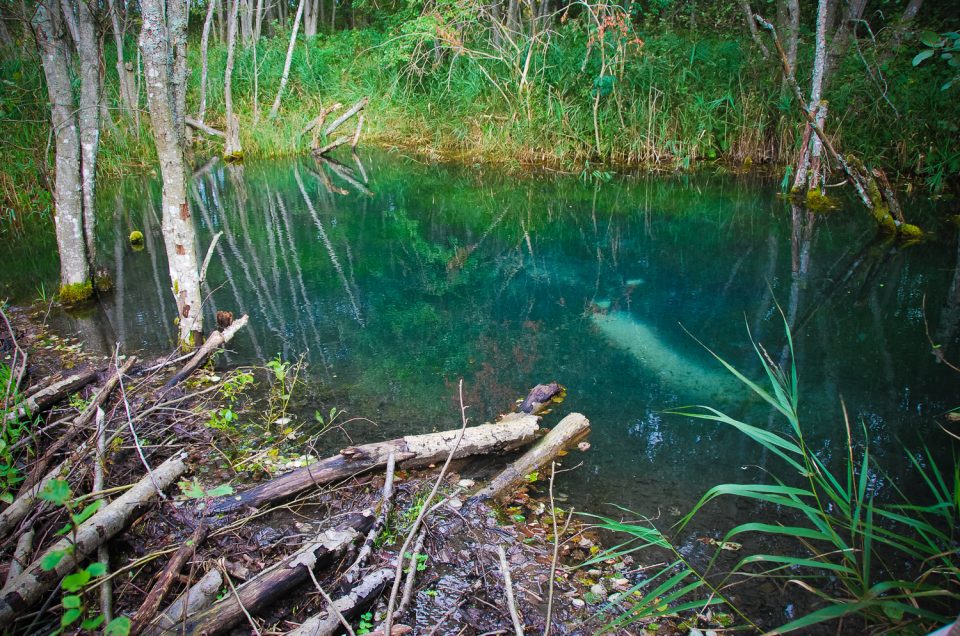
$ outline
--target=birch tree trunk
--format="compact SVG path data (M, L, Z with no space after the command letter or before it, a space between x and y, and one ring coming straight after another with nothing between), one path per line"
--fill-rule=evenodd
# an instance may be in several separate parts
M317 35L318 6L323 0L305 0L304 33L307 38L311 38Z
M751 37L765 59L769 57L769 51L763 42L760 36L749 0L739 0L748 28Z
M183 154L184 122L183 112L185 92L185 53L187 17L187 0L141 0L143 22L139 45L144 59L148 103L163 183L162 192L162 226L173 292L178 312L179 338L181 347L190 348L197 343L202 332L202 318L198 263L195 246L195 233L186 193L186 168Z
M233 111L232 77L235 61L235 54L238 16L241 0L233 0L232 6L228 20L228 44L224 86L226 117L225 143L224 156L229 159L239 159L243 156L239 136L239 123Z
M817 17L815 47L814 65L810 96L807 106L812 115L816 116L818 125L822 131L826 114L825 110L821 113L820 104L826 66L826 29L830 0L819 0ZM810 140L809 144L805 144L801 151L801 155L798 161L793 189L798 192L805 192L809 184L809 176L812 156L819 157L822 150L822 144L818 136L811 134L812 128L808 122L805 129L805 137Z
M300 22L303 12L306 0L300 0L294 20L283 71L278 92L271 108L268 119L272 119L276 117L279 109L283 92L288 81L289 73L292 60L292 56L295 46Z
M80 100L78 117L80 130L83 221L88 263L93 265L96 261L94 189L95 191L96 165L99 147L101 92L97 22L89 4L86 0L80 0L77 4L78 29L79 33L78 47L81 84L80 89Z
M121 102L121 107L124 114L129 116L137 106L136 102L135 91L130 73L127 72L124 60L124 37L125 33L121 25L116 7L116 0L108 0L108 6L117 54L116 68L118 73Z
M253 0L237 0L242 3L242 10L239 14L239 19L241 32L241 36L244 48L248 47L252 44L253 24Z
M75 107L70 76L68 54L70 48L66 40L65 26L60 8L55 0L45 0L39 2L32 21L40 51L51 109L51 122L55 143L54 219L60 260L61 280L60 293L62 302L71 303L85 300L92 295L91 273L85 247L80 175L80 137L75 116Z
M203 124L205 115L208 72L208 52L209 38L216 2L213 0L209 0L208 5L208 9L203 28L201 40L201 84L200 88L201 94L197 120Z

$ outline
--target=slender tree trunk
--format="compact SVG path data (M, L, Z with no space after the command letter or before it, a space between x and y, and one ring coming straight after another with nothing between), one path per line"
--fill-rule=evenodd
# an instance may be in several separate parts
M892 56L901 46L903 39L920 10L923 4L923 0L911 0L904 10L902 15L893 28L893 32L890 38L888 46L881 56L879 61L881 65L889 61Z
M330 28L332 33L335 29L336 20L337 4L337 0L331 0L331 11ZM321 3L324 0L320 0Z
M868 0L847 0L846 8L835 31L827 53L826 74L828 79L838 67L845 55L855 31L856 23L861 20ZM834 0L833 4L839 4L838 0Z
M740 0L739 2L745 18L748 28L751 37L765 59L769 57L769 51L761 39L749 0Z
M239 0L242 4L242 10L239 14L239 18L241 37L244 48L248 47L252 44L253 38L253 15L254 7L253 0Z
M118 75L121 106L123 113L127 116L131 115L136 106L135 92L131 75L127 72L124 60L124 30L121 25L116 5L117 0L108 0L108 6L117 55L116 67Z
M39 2L33 18L33 25L40 51L51 109L51 124L55 141L54 219L60 258L61 280L61 297L66 303L84 300L92 294L91 276L84 235L80 172L80 138L71 83L68 55L69 48L65 38L61 9L55 0L44 0Z
M259 41L261 36L263 19L265 9L264 7L263 0L257 0L253 29L253 41L255 45Z
M78 46L80 37L79 31L78 20L70 0L60 0L60 4L62 12L63 19L69 31L74 46Z
M217 15L219 22L219 39L221 43L226 42L227 38L228 29L227 25L228 21L229 7L230 0L211 0L217 2Z
M280 106L282 95L288 81L289 73L301 18L307 0L300 0L294 20L283 71L278 92L271 108L268 119L272 119L276 117Z
M814 65L810 97L807 106L811 113L817 117L817 124L823 131L820 105L826 65L826 27L829 9L829 0L819 0L818 7L816 32ZM804 135L809 135L810 143L803 148L796 169L796 176L793 187L795 191L806 191L809 181L811 156L819 157L822 149L822 144L819 136L810 134L811 128L809 122ZM824 109L822 116L825 120L826 113Z
M14 47L15 42L7 26L6 20L2 13L0 13L0 47L5 48Z
M215 8L216 4L215 0L209 0L207 13L204 24L201 39L201 84L200 88L201 94L197 119L203 124L206 107L206 98L208 74L208 57L209 37Z
M92 267L96 260L95 225L95 191L96 165L99 147L100 123L100 71L97 28L97 22L87 1L80 0L77 6L79 37L78 46L81 82L80 89L80 100L78 117L80 130L81 154L82 202L83 209L84 231L88 259Z
M241 0L233 0L232 6L228 20L227 59L226 63L224 87L226 116L226 136L224 153L226 157L239 159L242 153L239 137L239 123L233 111L232 78L235 60L235 53L237 34L238 13Z
M185 53L187 18L187 0L141 0L143 24L140 39L140 46L144 60L148 102L163 182L162 203L162 224L173 292L178 312L179 339L182 347L189 348L197 344L202 331L202 318L198 263L195 246L195 233L186 190L186 168L183 152L183 107L185 91Z

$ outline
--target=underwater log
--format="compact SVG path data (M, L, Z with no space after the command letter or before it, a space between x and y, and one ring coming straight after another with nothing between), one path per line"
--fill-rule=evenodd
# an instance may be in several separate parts
M442 432L408 436L392 440L345 448L337 455L285 474L237 495L229 495L213 501L208 508L210 514L220 514L241 509L248 506L257 507L269 502L289 497L311 488L384 466L391 452L395 454L398 465L404 468L420 467L446 460L460 431L456 429ZM463 438L453 457L460 458L472 455L505 452L516 449L533 441L539 428L539 417L525 414L509 414L494 424L486 424L465 429Z

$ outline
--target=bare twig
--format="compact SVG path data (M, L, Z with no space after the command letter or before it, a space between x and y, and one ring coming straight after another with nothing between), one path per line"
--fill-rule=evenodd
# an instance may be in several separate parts
M200 282L205 282L207 270L213 255L214 250L219 240L223 235L222 231L215 234L209 246L200 270Z
M505 551L503 547L499 545L497 547L499 558L501 571L504 581L507 602L514 628L516 636L523 636L523 628L519 617L513 592L513 586Z
M94 464L93 492L103 492L105 483L106 461L106 448L107 442L105 414L102 408L98 406L95 419L97 428L96 454ZM113 585L111 580L103 583L99 588L101 613L107 624L113 619ZM108 546L105 542L98 547L98 561L105 564L109 570L110 554ZM106 495L100 495L99 499L106 499Z
M125 388L123 383L122 374L118 365L119 349L119 345L117 343L114 358L114 365L117 373L118 385L120 389L120 393L127 419L129 429L139 457L157 491L160 498L165 500L168 498L157 483L152 469L146 459L134 426L129 402L127 398Z
M408 568L407 577L404 586L404 591L400 602L397 609L397 614L402 614L409 604L411 599L416 576L418 562L420 554L423 549L426 533L425 526L420 532L411 555L408 562ZM402 558L406 555L401 555Z
M327 604L330 613L334 614L340 623L346 630L349 636L356 636L354 631L343 615L339 610L333 600L323 589L316 577L312 568L308 567L307 570L318 592Z
M463 379L459 383L459 397L462 425L455 441L429 495L423 504L417 517L414 521L399 552L391 594L389 598L386 615L382 627L383 634L391 634L394 609L403 573L403 556L409 548L415 534L419 529L423 519L429 510L432 502L438 491L456 451L460 444L467 426L466 407L463 402Z
M559 540L553 489L556 470L556 461L551 461L551 472L549 484L549 498L551 513L553 532L553 549L549 580L549 587L545 623L544 636L549 636L551 629L551 623L556 571L559 548Z
M239 607L247 619L256 636L261 636L261 633L253 619L245 607L232 581L226 565L224 559L221 559L219 563L222 573L223 579L225 579L232 592L235 597Z
M383 491L381 508L377 518L367 535L355 561L342 577L351 584L356 578L372 551L373 544L385 524L391 506L396 460L396 453L390 450L387 461L386 473Z

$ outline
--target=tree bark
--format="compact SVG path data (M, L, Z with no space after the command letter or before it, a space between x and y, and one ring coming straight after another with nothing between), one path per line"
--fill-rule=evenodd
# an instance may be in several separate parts
M71 82L68 55L69 47L64 35L62 12L56 0L46 0L39 2L33 18L33 25L40 52L51 109L51 122L55 143L54 219L60 260L61 298L67 302L83 301L92 294L91 275L85 242L81 188L81 169L80 138L75 113L75 105Z
M248 506L257 507L269 502L289 497L308 489L386 465L390 452L394 453L398 464L405 468L424 466L444 460L449 454L459 430L411 436L343 449L340 454L285 474L237 495L227 496L214 501L209 508L211 515L238 510ZM509 415L497 423L467 428L454 458L513 450L531 442L539 429L539 418L531 415Z
M279 88L269 114L268 119L272 119L276 117L280 106L282 95L288 81L293 52L295 47L300 22L303 12L307 0L300 0L298 4L298 8L293 22L291 35L287 51Z
M108 0L108 4L117 55L116 67L118 75L122 112L127 116L131 115L138 106L132 76L127 72L124 57L124 33L115 4L117 0Z
M185 93L187 0L141 0L143 22L140 40L146 75L148 102L163 184L162 193L162 224L172 288L178 312L179 339L181 347L192 348L202 335L202 315L198 263L195 246L195 232L186 193L186 168L183 149L185 119L184 108Z
M77 9L79 36L78 47L80 75L81 80L78 118L80 130L81 154L81 176L84 231L88 260L93 268L96 262L95 219L95 192L96 166L99 148L101 93L97 21L87 0L78 0Z
M165 489L186 471L182 456L176 455L159 466L114 501L99 510L72 533L55 544L39 557L5 589L0 601L0 619L7 625L19 613L36 603L47 590L72 571L101 545L125 528L144 506L158 494L157 488ZM62 557L55 567L49 570L42 569L41 565L47 556L69 551L69 555Z
M769 57L769 51L762 41L755 21L753 16L753 12L749 0L740 0L740 4L741 8L744 13L749 32L752 39L761 52L762 55L765 59Z
M51 384L31 395L26 399L12 407L5 415L5 421L10 422L36 414L46 410L51 406L62 400L72 393L93 381L96 377L96 370L90 369L69 376Z
M355 615L380 595L387 583L394 579L394 571L390 568L382 568L367 575L345 595L335 600L333 605L340 614L348 617ZM296 629L287 633L285 636L333 636L343 629L336 614L328 610L309 618Z
M814 66L809 99L806 106L812 116L816 118L817 125L823 130L823 122L820 118L820 104L826 67L826 33L829 4L829 0L819 0L818 5L815 42ZM818 135L810 135L810 143L803 149L797 164L793 189L798 192L804 192L809 188L811 157L820 155L822 144ZM809 135L813 124L807 123L805 135Z
M348 514L346 519L336 527L322 532L295 553L237 588L236 594L230 594L205 611L188 618L185 623L174 627L175 631L202 636L211 636L225 632L244 619L244 611L255 614L275 600L300 587L310 580L308 569L315 570L330 563L358 539L373 523L372 512Z
M209 37L213 19L214 11L216 4L214 0L208 0L208 9L203 28L201 39L201 82L200 89L201 93L197 119L202 125L204 121L206 106L206 100L208 73L208 59Z
M527 476L545 466L566 448L587 436L590 431L590 423L582 414L574 413L567 416L532 448L504 470L485 487L480 490L472 499L492 499L497 500L510 495L519 484L525 480Z
M231 159L239 159L243 156L239 136L239 123L233 111L232 78L235 60L235 50L236 46L238 14L241 0L233 0L228 22L227 60L226 64L224 86L226 117L226 135L224 157Z

